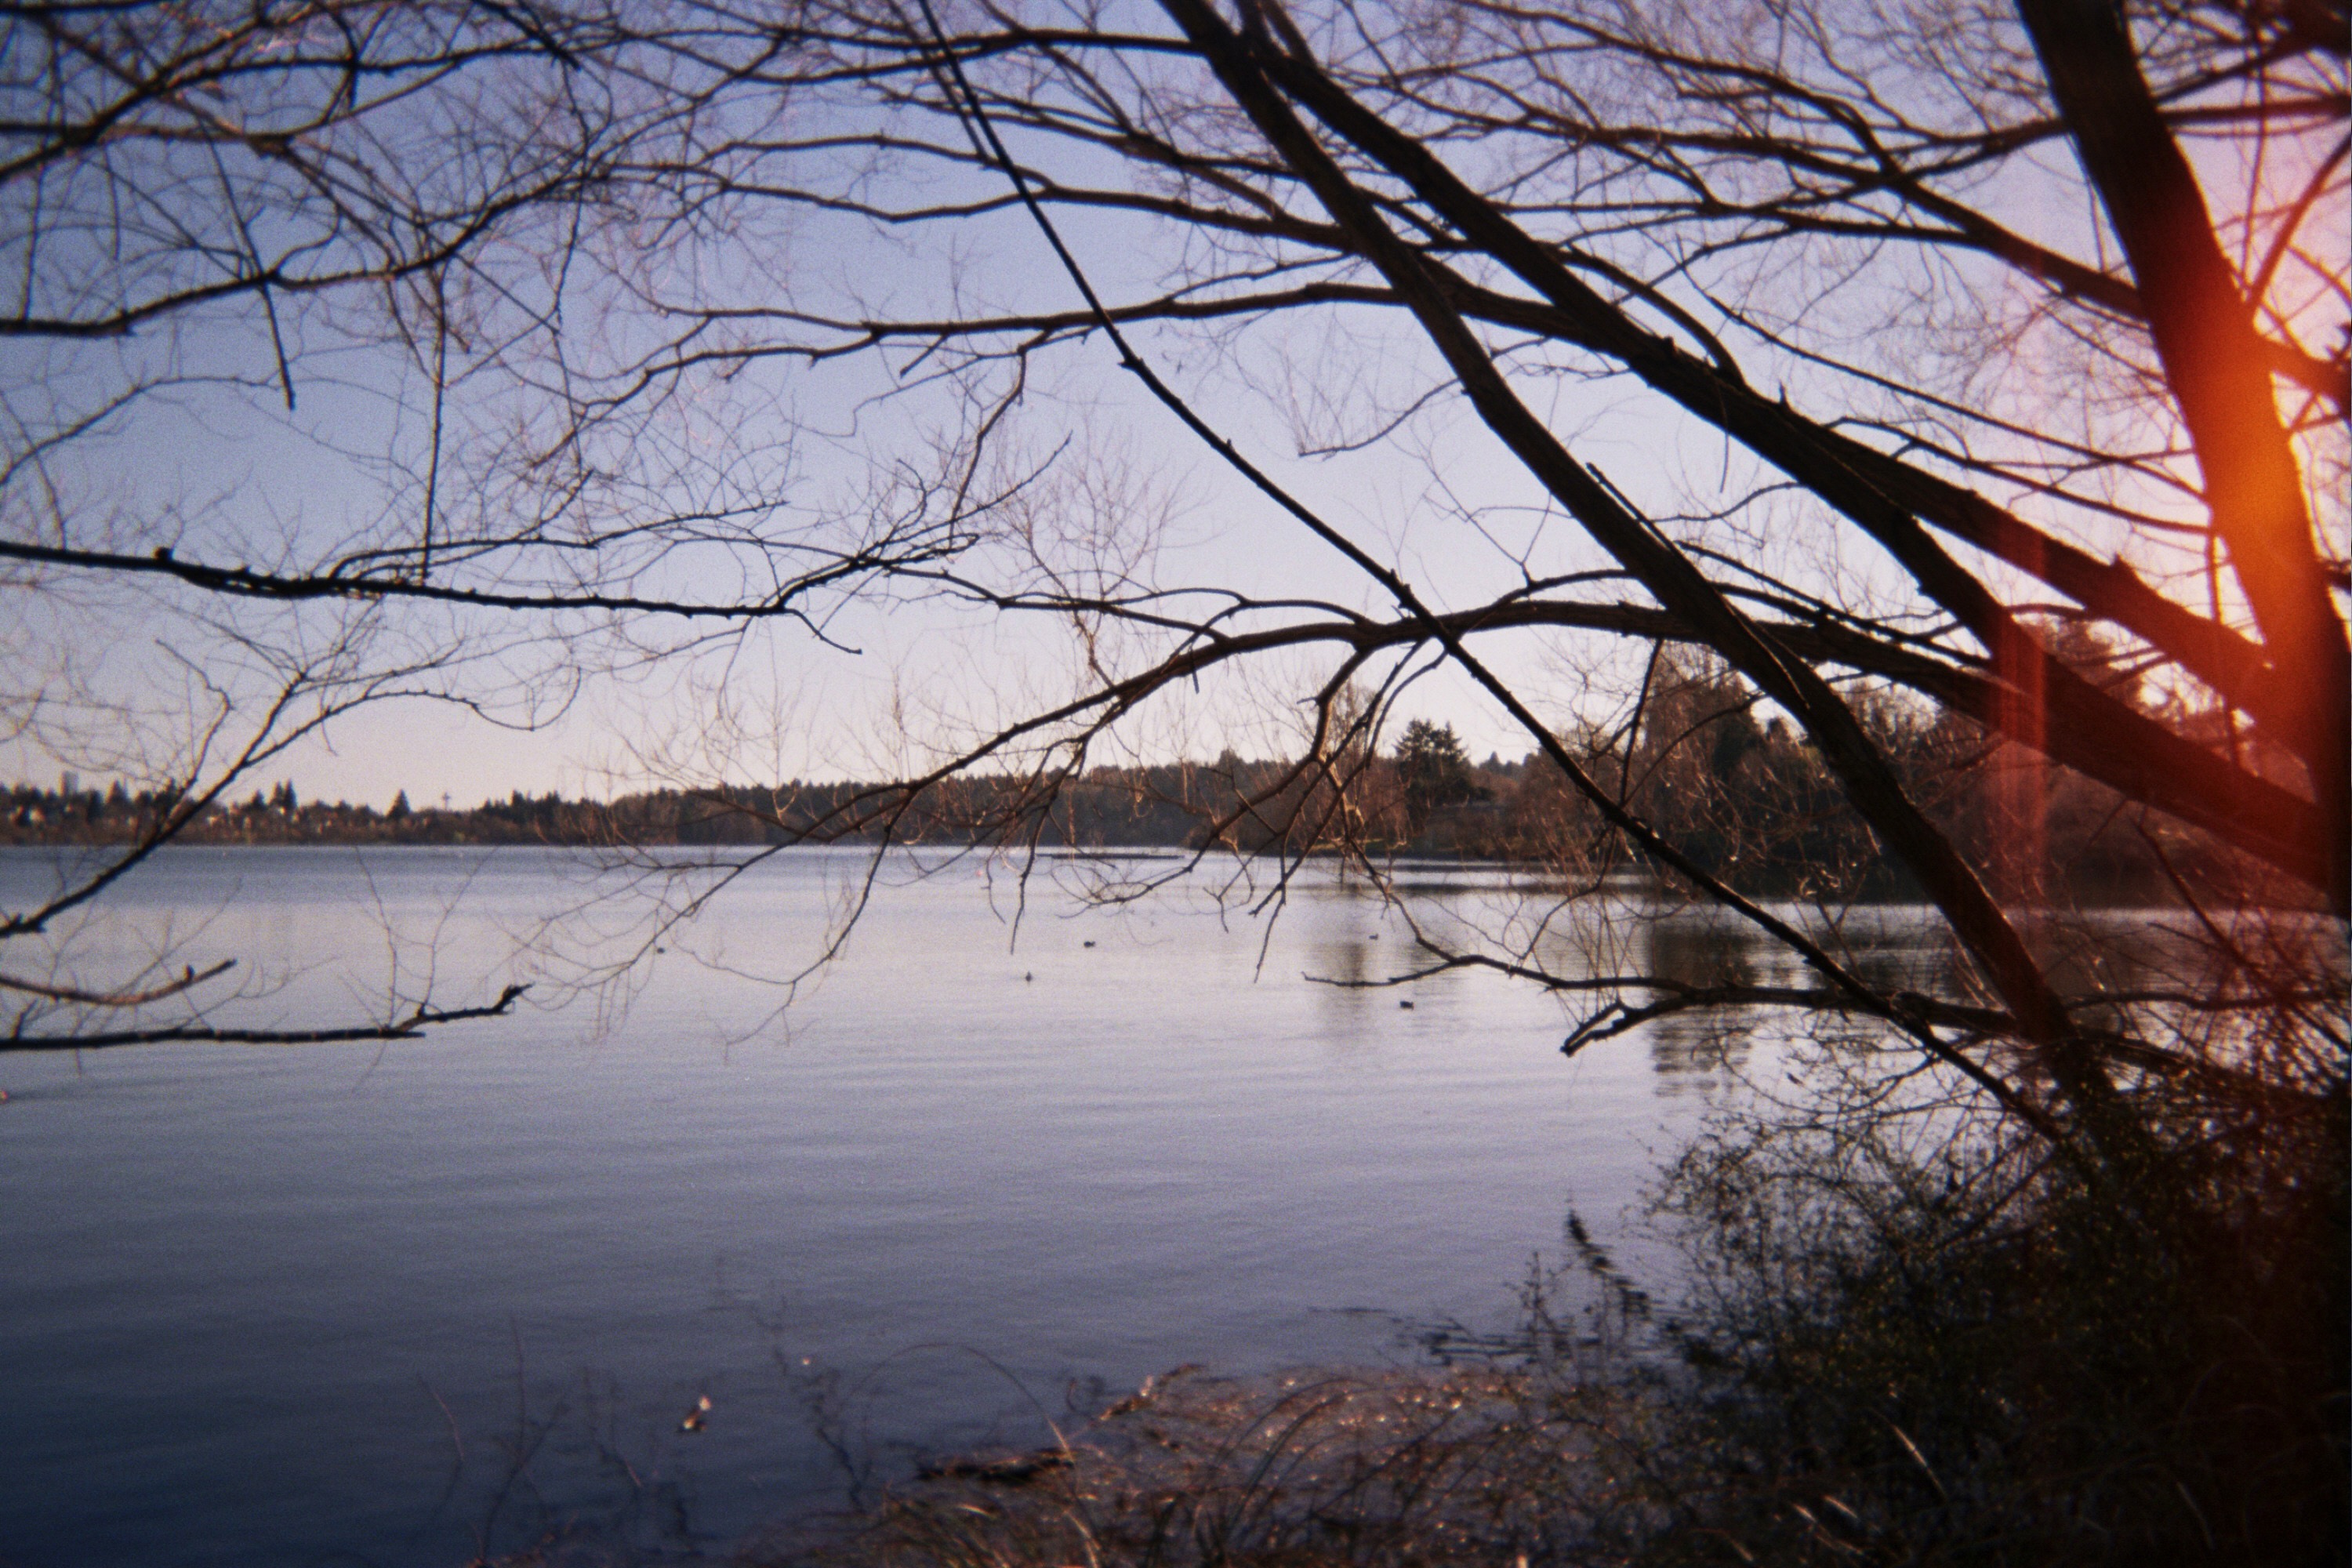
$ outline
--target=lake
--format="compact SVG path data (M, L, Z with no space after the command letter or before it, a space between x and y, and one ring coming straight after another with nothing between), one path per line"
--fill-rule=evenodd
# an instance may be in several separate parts
M1239 905L1198 872L1137 906L1103 909L1077 896L1088 868L1054 867L1030 883L1021 921L1005 866L891 859L844 954L783 1007L772 984L819 948L863 858L798 850L744 873L688 930L649 936L627 896L589 906L551 933L535 922L625 881L552 850L177 849L128 882L93 952L174 944L174 963L234 956L257 994L237 1017L342 1021L382 1004L388 962L448 1007L493 993L520 942L579 966L659 944L631 988L383 1045L152 1047L0 1059L0 1563L450 1565L578 1521L634 1540L709 1545L907 1474L919 1453L1044 1439L1046 1427L1183 1362L1231 1372L1415 1362L1429 1325L1507 1329L1532 1259L1558 1263L1571 1207L1641 1275L1663 1279L1672 1262L1625 1220L1647 1176L1735 1079L1673 1031L1641 1033L1562 1058L1563 1005L1528 985L1455 972L1389 991L1334 987L1412 967L1406 923L1360 884L1311 868L1276 910ZM1425 922L1507 910L1514 893L1497 871L1412 871L1406 907ZM1747 963L1759 979L1785 965L1719 924L1688 917L1643 940ZM0 854L0 890L17 900L50 873L43 853ZM681 1416L707 1396L705 1430L681 1434ZM1899 949L1923 928L1886 916Z

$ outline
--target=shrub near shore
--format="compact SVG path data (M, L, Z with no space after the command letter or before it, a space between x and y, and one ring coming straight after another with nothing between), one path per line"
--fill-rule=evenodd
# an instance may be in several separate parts
M1571 1221L1570 1268L1529 1287L1523 1331L1500 1342L1433 1341L1464 1365L1235 1382L1188 1370L1153 1383L1055 1449L940 1465L821 1543L775 1544L752 1561L841 1568L1041 1568L1066 1563L1301 1568L1386 1564L1955 1564L2328 1563L2347 1557L2347 1124L2341 1094L2246 1109L2233 1127L2210 1100L2145 1104L2158 1138L2139 1173L2086 1174L1952 1093L1906 1092L1826 1057L1812 1063L1805 1105L1748 1101L1682 1154L1654 1194L1654 1218L1680 1239L1692 1275L1675 1311L1659 1315Z

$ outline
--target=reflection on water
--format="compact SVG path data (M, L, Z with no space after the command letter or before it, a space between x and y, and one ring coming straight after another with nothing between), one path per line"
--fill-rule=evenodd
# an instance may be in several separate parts
M1756 984L1760 978L1752 942L1740 941L1737 925L1702 911L1686 910L1653 919L1641 924L1645 973L1696 987ZM1693 1012L1665 1015L1645 1028L1651 1061L1668 1093L1710 1089L1716 1077L1739 1073L1747 1065L1754 1019L1738 1013Z
M790 971L819 944L857 861L813 852L760 867L661 956L625 1014L533 1013L388 1047L175 1047L0 1061L0 1553L9 1563L443 1563L527 1542L552 1518L604 1518L627 1532L722 1541L791 1510L838 1502L852 1481L902 1473L918 1448L1036 1437L1070 1389L1120 1388L1187 1360L1234 1372L1408 1356L1397 1321L1507 1325L1531 1254L1554 1254L1570 1205L1602 1233L1704 1106L1674 1094L1763 1050L1751 1032L1710 1058L1678 1021L1564 1061L1556 1045L1580 1004L1471 972L1362 990L1416 966L1406 921L1531 921L1546 961L1590 965L1597 939L1507 875L1420 873L1398 909L1318 872L1302 878L1274 922L1187 886L1124 910L1082 910L1041 879L1016 933L1003 881L982 864L885 880L846 957L781 1019L761 974ZM383 995L387 952L447 1005L504 979L513 942L556 900L596 887L551 854L283 849L175 853L123 889L149 940L190 937L186 910L214 911L187 956L236 956L275 987L248 1005L257 1018L315 1016ZM1640 935L1643 956L1678 974L1773 978L1782 963L1737 929L1679 916ZM1664 1268L1637 1237L1612 1237L1629 1270ZM0 879L43 875L34 858L0 856ZM1910 927L1885 915L1890 955Z

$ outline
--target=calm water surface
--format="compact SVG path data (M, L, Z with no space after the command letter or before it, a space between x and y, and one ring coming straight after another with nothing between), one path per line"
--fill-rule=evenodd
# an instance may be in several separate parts
M1554 1258L1570 1205L1608 1236L1657 1161L1728 1084L1667 1037L1632 1037L1563 1060L1560 1005L1527 986L1455 973L1393 991L1340 990L1305 977L1382 977L1407 966L1403 927L1376 900L1318 874L1275 919L1218 907L1197 884L1127 912L1087 908L1052 883L1034 885L1015 943L1006 882L964 864L920 879L897 862L843 958L786 1010L752 975L787 971L814 947L858 860L813 852L765 864L730 889L617 1015L574 1005L382 1046L150 1047L0 1061L0 1564L453 1564L575 1520L682 1543L730 1542L765 1521L842 1502L853 1476L889 1479L923 1450L1039 1438L1042 1421L1186 1361L1232 1372L1414 1359L1413 1323L1507 1326L1532 1256ZM571 861L534 851L180 850L125 889L138 931L282 987L247 1009L258 1020L380 1006L388 953L456 1006L507 974L514 937L583 889ZM1475 875L1418 884L1417 914L1485 907ZM47 861L0 853L10 897L37 886ZM1664 938L1719 957L1729 936L1691 927ZM708 1430L680 1436L680 1415L707 1394Z

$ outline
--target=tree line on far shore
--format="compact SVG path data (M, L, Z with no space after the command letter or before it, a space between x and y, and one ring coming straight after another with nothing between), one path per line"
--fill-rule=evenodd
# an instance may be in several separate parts
M1641 868L1594 808L1542 755L1472 762L1452 726L1415 718L1391 749L1374 745L1367 715L1339 744L1297 760L1245 760L1230 750L1213 762L1086 766L1081 756L1055 772L972 773L929 783L835 781L642 791L603 801L520 793L470 807L413 805L404 790L387 808L300 798L292 782L202 811L178 837L195 845L781 846L806 843L1026 846L1046 850L1210 849L1294 857L1337 851L1536 863L1595 881ZM1686 667L1664 658L1632 717L1580 732L1579 759L1614 793L1673 829L1702 867L1744 891L1818 899L1905 897L1916 890L1849 809L1817 752L1777 717L1759 721L1753 692L1718 667ZM1979 854L2006 895L2097 903L2155 895L2173 878L2246 879L2256 870L2188 836L2152 836L2113 792L1949 713L1890 700L1870 710L1871 727L1954 837ZM79 788L69 777L55 791L21 784L0 797L0 843L39 845L131 843L175 801L170 791ZM2295 901L2283 883L2270 897Z

